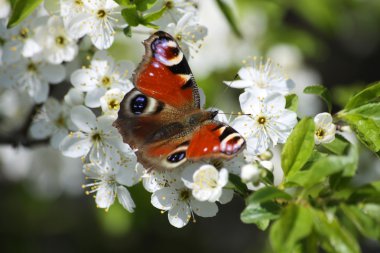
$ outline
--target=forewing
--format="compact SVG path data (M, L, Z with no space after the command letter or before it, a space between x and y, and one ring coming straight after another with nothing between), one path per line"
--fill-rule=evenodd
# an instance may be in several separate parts
M190 111L196 108L200 108L200 101L198 88L194 79L187 61L179 46L172 36L164 32L160 31L154 34L144 42L145 48L145 54L143 60L138 67L134 76L135 87L145 94L182 111Z

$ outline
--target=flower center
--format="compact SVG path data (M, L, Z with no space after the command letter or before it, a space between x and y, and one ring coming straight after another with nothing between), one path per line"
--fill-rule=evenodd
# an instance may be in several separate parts
M108 108L111 110L115 110L119 109L119 104L117 100L115 99L113 99L109 101L108 104Z
M94 133L91 138L92 138L93 143L94 142L98 142L101 141L101 135L98 133Z
M315 132L315 136L316 135L318 139L322 139L325 135L325 133L324 129L320 128Z
M83 2L80 0L75 0L75 2L74 3L79 6L83 6Z
M173 1L166 1L165 6L167 7L165 8L171 9L175 6L174 5Z
M31 63L30 62L27 66L27 68L28 72L32 72L33 73L37 72L37 68L35 64Z
M98 10L97 15L98 18L104 18L106 16L106 12L103 10Z
M260 116L257 121L259 124L264 125L266 122L266 118L264 116Z
M181 41L182 39L182 35L183 34L179 33L175 36L178 41Z
M111 85L111 80L108 76L104 76L101 81L102 85L107 88Z
M185 189L184 189L180 192L179 196L181 201L184 201L189 199L190 198L190 194L189 190Z
M56 121L56 125L59 127L65 127L65 118L61 115Z
M57 36L55 40L55 41L57 45L64 46L66 43L66 39L62 36Z
M29 34L29 29L25 27L21 29L20 28L19 35L22 39L27 39Z

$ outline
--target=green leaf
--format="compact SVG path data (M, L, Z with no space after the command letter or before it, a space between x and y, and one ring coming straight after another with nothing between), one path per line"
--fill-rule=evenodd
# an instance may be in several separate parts
M17 25L18 24L32 13L35 9L42 1L43 0L18 0L16 1L12 1L12 12L11 16L7 25L7 28L11 28Z
M135 4L137 8L137 10L141 11L145 11L150 9L156 4L158 0L132 0Z
M217 3L219 7L226 19L235 35L240 38L242 38L243 37L241 32L237 25L236 21L233 14L230 6L223 0L216 0Z
M365 236L375 239L380 239L380 223L379 223L370 216L366 214L363 210L356 206L350 206L342 204L340 208L347 217L349 221L353 223L360 233Z
M268 203L259 204L255 204L257 203L250 204L245 208L241 214L241 218L242 222L249 224L253 224L252 223L256 224L259 229L264 230L268 227L269 223L270 220L277 219L281 210L280 206L276 204L271 202L266 202Z
M305 88L303 92L306 94L312 94L320 96L324 101L327 105L329 113L332 109L331 97L328 91L325 87L320 85L315 85L317 86L309 86Z
M125 20L129 25L130 26L137 26L141 23L142 19L140 13L137 11L136 6L131 6L124 9L123 9L121 13Z
M295 94L290 94L286 96L286 104L285 108L290 110L296 112L298 108L298 96Z
M317 234L321 243L322 248L328 252L345 253L359 253L360 251L358 244L356 240L344 227L340 225L336 218L327 214L323 212L312 209L312 215L314 227Z
M369 184L360 187L354 190L353 191L349 198L348 203L376 203L380 204L380 181L376 181Z
M163 6L161 9L154 12L148 13L143 16L144 23L150 23L158 19L164 14L166 10L166 6Z
M339 112L337 116L345 121L349 124L356 134L359 140L371 150L377 154L380 150L380 103L370 103L372 104L367 104L348 111Z
M126 26L123 30L124 35L126 35L128 37L132 37L132 31L131 26L127 25L129 26Z
M300 170L305 164L308 160L312 153L314 146L314 130L315 128L313 120L310 118L303 118L297 125L287 140L284 146L281 157L281 164L285 175L293 174Z
M378 82L371 85L365 89L355 95L351 98L350 99L345 107L345 110L350 110L374 101L378 101L378 100L380 96L380 82Z
M270 241L273 248L274 252L283 253L293 253L301 240L309 235L312 231L312 216L308 208L301 206L293 205L289 205L284 211L280 218L275 222L271 228L270 233Z
M334 141L330 143L322 144L323 147L336 155L341 155L345 154L350 144L344 137L340 135L336 135Z
M245 184L241 182L241 178L239 176L232 174L230 174L229 177L229 181L233 184L237 191L243 195L247 195L247 194L249 191L246 185L247 184Z
M247 200L248 204L255 203L259 204L262 203L274 200L279 198L288 200L292 198L290 195L279 189L275 187L265 187L263 188L258 190L249 196Z
M292 182L304 187L310 187L325 180L327 176L329 176L343 170L352 163L350 157L340 156L334 156L332 155L327 157L322 158L313 163L307 170L302 171L298 171L297 173L290 175L287 179L288 182Z

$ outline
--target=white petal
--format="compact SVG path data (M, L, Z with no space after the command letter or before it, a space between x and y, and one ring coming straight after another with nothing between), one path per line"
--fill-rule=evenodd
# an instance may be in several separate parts
M99 208L104 208L108 209L113 203L115 198L115 193L110 185L106 183L102 183L99 187L97 191L96 197L95 199L96 203Z
M53 121L57 119L60 115L61 111L61 104L54 98L49 98L45 103L44 107L48 117L50 119Z
M93 25L96 26L97 26L95 30L92 30L92 32L90 34L91 41L96 48L100 50L107 49L111 46L114 40L114 31L104 27L105 26L99 24Z
M255 126L253 120L249 117L245 115L241 116L236 117L233 122L231 122L231 126L237 131L245 138L247 138L253 135L253 131Z
M119 202L125 209L132 213L133 211L134 213L135 204L129 192L126 188L122 186L118 186L117 189L117 194Z
M52 125L47 122L44 120L38 120L40 121L33 122L33 123L30 128L30 133L33 138L38 139L44 139L51 135L53 130Z
M169 187L165 187L165 188L160 189L153 193L151 197L151 202L153 206L159 209L163 210L167 210L171 209L176 202L176 197L177 199L178 193L174 189Z
M218 208L216 203L210 202L204 201L206 202L201 202L195 199L191 199L190 204L190 205L192 209L198 216L205 217L212 217L216 215L218 211Z
M37 82L32 82L31 85L32 87L29 88L29 95L33 98L36 103L41 103L47 100L48 95L49 91L49 86L47 82L42 80L34 80Z
M67 23L68 32L70 36L76 39L78 39L91 32L93 23L92 22L92 17L90 14L86 13L81 13L77 15L76 15L70 20Z
M100 99L105 93L107 91L103 88L95 88L87 93L85 99L85 103L88 107L93 108L99 107L100 105Z
M223 189L222 192L222 194L220 198L219 197L219 201L221 204L225 204L229 202L233 199L234 191L231 189Z
M73 134L70 134L64 138L60 144L60 150L62 151L63 155L70 157L75 157L73 158L85 156L89 151L90 150L92 145L91 141L89 137L80 132L77 132Z
M24 57L27 58L31 57L36 54L40 52L42 49L42 48L35 40L31 39L27 39L24 43L24 47L23 47L21 52Z
M219 171L219 175L218 186L223 187L228 183L229 173L228 175L228 170L224 168L223 168Z
M228 86L232 88L239 88L237 89L247 88L252 86L252 82L244 80L236 80L234 81L224 81L224 83Z
M45 66L41 67L41 69L40 70L42 75L49 83L56 84L64 80L66 73L66 71L63 65L58 65L46 64Z
M184 227L189 221L191 217L190 213L190 209L186 203L181 202L179 203L171 209L169 210L168 215L169 223L175 227L180 228Z
M67 136L68 132L66 129L59 129L59 130L55 132L52 136L50 140L50 145L51 143L52 147L58 149L63 139Z
M91 133L92 129L96 129L97 125L96 117L93 112L89 109L83 106L75 106L71 111L71 118L73 122L78 128L78 129L87 133Z
M87 92L93 90L96 86L98 82L97 77L97 73L90 69L81 69L74 71L71 75L71 76L70 80L74 87L80 90L81 91Z

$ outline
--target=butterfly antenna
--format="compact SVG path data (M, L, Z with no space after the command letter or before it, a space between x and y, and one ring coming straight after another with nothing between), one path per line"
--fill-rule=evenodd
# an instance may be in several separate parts
M236 116L247 115L245 116L250 116L253 114L241 113L242 112L234 113L230 113L222 112L218 112L218 114L222 114Z
M226 89L231 88L232 83L237 80L237 79L239 75L236 73L232 81L228 84L227 85L224 90L223 93L223 94L228 90Z

